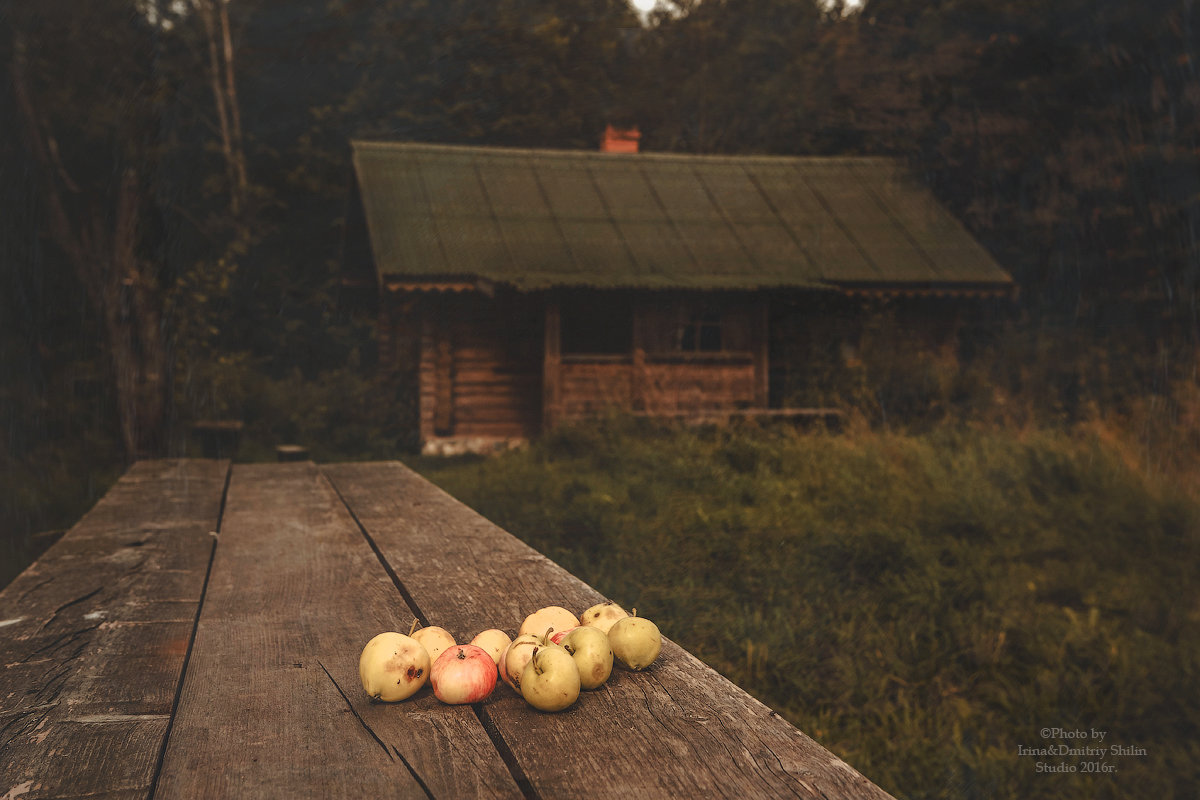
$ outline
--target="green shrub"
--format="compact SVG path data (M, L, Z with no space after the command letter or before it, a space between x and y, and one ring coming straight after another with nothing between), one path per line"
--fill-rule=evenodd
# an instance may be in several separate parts
M367 375L353 359L348 365L309 376L294 368L276 377L244 355L203 363L193 368L180 395L188 399L182 413L185 418L179 429L179 450L192 455L200 455L198 443L188 438L187 422L202 419L238 419L245 425L236 456L239 461L275 460L275 446L282 444L299 444L307 447L313 460L326 461L393 457L416 448L415 401L411 384L399 376L385 374Z

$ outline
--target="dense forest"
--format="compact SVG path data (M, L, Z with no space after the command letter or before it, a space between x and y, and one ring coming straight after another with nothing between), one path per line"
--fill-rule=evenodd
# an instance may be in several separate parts
M0 304L0 525L10 553L37 532L69 524L131 458L187 451L192 420L236 416L269 441L302 437L328 456L388 455L403 451L411 434L395 407L408 393L373 373L372 315L341 289L339 270L352 138L594 149L606 124L636 124L645 150L700 153L887 154L903 158L1017 279L1020 306L1002 335L977 344L971 374L923 376L943 411L1028 425L1118 419L1147 445L1195 437L1200 213L1200 83L1192 2L1167 0L1133 4L1107 0L869 0L856 7L809 0L679 0L641 16L623 0L237 0L94 0L86 4L44 0L12 4L0 18L0 204ZM900 381L893 371L865 374L869 397Z

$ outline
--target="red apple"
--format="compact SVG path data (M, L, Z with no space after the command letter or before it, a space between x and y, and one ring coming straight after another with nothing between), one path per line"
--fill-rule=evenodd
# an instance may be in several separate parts
M489 653L476 645L454 645L442 652L432 666L429 679L435 695L440 701L449 704L466 704L480 702L492 693L497 680L497 665Z

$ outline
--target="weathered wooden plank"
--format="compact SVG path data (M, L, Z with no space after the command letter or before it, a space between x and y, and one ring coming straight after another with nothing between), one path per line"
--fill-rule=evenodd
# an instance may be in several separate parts
M423 443L434 436L435 420L435 409L437 405L437 372L436 368L437 350L434 335L433 321L424 317L421 322L421 335L418 341L417 353L418 401L418 425L420 439Z
M546 798L577 796L634 798L711 797L887 798L887 794L755 699L668 640L658 661L643 673L616 672L606 685L559 714L539 714L504 686L478 707L537 795ZM603 599L595 590L398 463L327 465L324 469L426 619L464 638L493 625L512 632L527 613L549 604L564 605L578 612Z
M751 341L754 354L755 404L761 408L766 408L769 402L770 334L770 303L764 298L755 303L751 314L753 319Z
M570 413L576 409L593 410L609 407L628 408L631 404L634 392L632 370L629 365L571 364L562 364L559 371L558 402L563 413Z
M441 707L429 693L401 704L372 704L362 689L356 667L364 643L380 631L409 629L412 613L330 485L310 462L234 466L220 540L184 688L165 755L155 797L415 797L510 797L520 797L519 789L470 707Z
M453 346L449 324L444 317L440 317L434 324L436 335L435 377L434 381L436 398L434 409L434 428L436 432L448 433L452 431L453 419L452 415L453 379Z
M455 409L458 425L455 432L461 435L465 430L464 426L474 424L492 424L500 426L509 426L528 432L528 426L537 419L528 413L529 409L521 409L519 415L516 409L502 406L498 407L481 404L467 404Z
M535 413L541 401L540 392L518 391L509 386L493 392L475 387L464 387L464 391L458 393L455 398L456 410L474 407L490 407L503 410L510 418L525 417Z
M526 371L540 363L540 358L533 359L526 353L513 351L517 343L509 341L505 336L506 331L497 330L488 333L492 336L501 337L493 340L477 338L473 341L457 342L455 349L455 364L467 364L511 369L522 372ZM457 331L461 337L470 335L470 331L461 327Z
M228 465L225 461L144 461L134 465L87 515L0 594L0 796L35 798L93 795L147 797L180 679L214 542L209 532L217 528Z
M530 422L523 424L517 421L507 421L493 417L486 416L478 417L470 415L456 426L455 436L461 438L482 437L527 438L534 435Z
M526 439L534 434L528 427L515 423L471 423L463 424L457 427L453 437L446 437L450 439L470 440L476 437L483 440L492 439ZM437 438L430 441L438 441Z
M527 402L530 395L536 397L540 392L540 376L534 376L528 379L523 376L503 375L488 375L464 376L460 373L456 373L456 399L463 396L476 395L486 397L501 395L507 400L512 399Z
M541 428L547 431L558 422L559 400L559 388L562 377L560 366L563 337L562 328L562 314L557 296L549 295L546 298L546 309L542 329L541 400Z

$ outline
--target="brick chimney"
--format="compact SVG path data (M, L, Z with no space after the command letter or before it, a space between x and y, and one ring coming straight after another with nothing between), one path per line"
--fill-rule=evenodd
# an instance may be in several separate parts
M610 124L606 128L604 137L601 147L601 151L607 153L616 153L635 154L639 152L638 145L640 133L636 126L625 128L616 128Z

